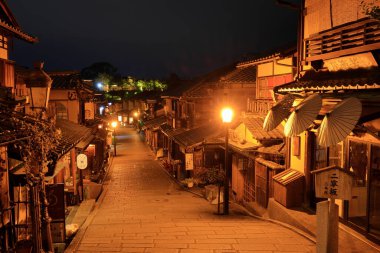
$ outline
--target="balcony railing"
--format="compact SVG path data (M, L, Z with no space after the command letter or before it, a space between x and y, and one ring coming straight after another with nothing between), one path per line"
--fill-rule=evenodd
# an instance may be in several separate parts
M351 23L340 26L311 36L305 40L306 61L311 61L335 58L335 57L379 49L380 47L380 22L377 20L367 18Z
M265 116L272 107L274 103L272 99L251 99L253 100L248 100L247 109L248 112L259 115L260 116Z

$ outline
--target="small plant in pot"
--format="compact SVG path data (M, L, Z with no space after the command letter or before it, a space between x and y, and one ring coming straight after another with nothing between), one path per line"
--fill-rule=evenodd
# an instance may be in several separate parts
M192 188L194 186L194 182L193 178L187 178L181 181L181 182L189 188Z

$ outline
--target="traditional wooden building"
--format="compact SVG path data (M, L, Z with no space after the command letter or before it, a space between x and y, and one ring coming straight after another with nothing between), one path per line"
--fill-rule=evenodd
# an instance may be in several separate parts
M17 86L15 83L15 73L14 62L9 57L9 53L12 47L12 39L16 38L29 43L36 43L38 39L24 32L21 28L5 1L0 1L0 96L2 112L4 108L8 110L23 110L20 100L25 101L27 98L27 92L26 87ZM1 113L0 117L2 126L0 134L1 165L0 172L0 251L6 252L15 248L18 239L16 237L12 226L14 225L14 211L10 194L9 179L9 174L10 160L8 155L10 146L26 137L21 133L14 129L6 113Z
M255 75L250 77L250 79L255 78L255 91L254 96L248 97L246 108L246 113L252 113L259 116L264 117L268 111L273 105L278 98L274 95L273 88L279 85L293 81L296 74L296 58L297 59L296 46L287 48L274 50L273 53L269 53L254 57L249 60L243 61L237 64L237 69L243 70L246 69L255 69Z
M229 142L232 152L232 190L236 201L248 205L254 205L255 202L262 207L267 208L268 198L273 197L273 187L272 176L280 172L284 169L284 154L283 133L281 129L275 129L269 132L262 130L263 118L256 116L248 115L243 118L241 123L235 128L229 131Z
M305 14L300 21L301 27L299 42L299 78L295 81L274 88L276 94L293 94L302 98L294 101L294 109L285 126L285 133L288 137L287 142L287 168L296 170L304 174L306 185L304 193L304 204L314 208L316 203L320 200L315 198L314 178L310 172L329 166L335 165L354 173L354 182L352 188L352 199L338 202L341 221L351 226L374 240L380 241L380 208L379 187L380 177L378 162L380 158L379 119L380 112L379 73L379 60L380 40L379 33L380 25L379 20L369 17L363 9L369 1L351 1L349 5L345 0L323 1L304 0L301 12ZM301 127L296 119L301 108L309 108L312 103L315 107L309 121Z

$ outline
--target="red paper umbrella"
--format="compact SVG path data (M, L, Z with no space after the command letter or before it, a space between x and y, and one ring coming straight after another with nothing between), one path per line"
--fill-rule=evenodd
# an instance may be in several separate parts
M326 114L322 122L318 131L318 141L319 145L327 147L336 144L345 139L348 135L354 128L360 117L362 112L361 102L356 98L351 97L342 101L330 112Z
M291 95L285 95L283 99L275 104L268 112L268 113L265 118L263 126L263 130L270 131L274 129L285 119L289 116L290 112L290 110L294 101L294 97Z
M322 106L322 101L321 97L317 94L313 94L302 101L298 106L294 108L294 110L289 117L284 129L284 134L288 137L295 136L301 133L307 129L312 123L318 115L319 112Z

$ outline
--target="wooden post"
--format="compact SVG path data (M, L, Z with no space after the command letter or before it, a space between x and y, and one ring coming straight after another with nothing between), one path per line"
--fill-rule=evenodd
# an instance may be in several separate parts
M317 253L338 253L338 207L335 203L335 199L330 199L330 201L324 201L317 203L317 231L316 235L317 239Z
M79 169L79 177L81 190L81 194L80 198L82 202L84 199L84 191L83 187L84 189L83 180L83 176L82 169Z
M338 234L339 227L338 220L338 213L339 209L337 205L335 203L335 199L331 197L329 205L329 214L328 235L328 246L327 244L328 253L338 253L338 243L339 239Z
M316 197L325 198L330 198L329 202L325 201L317 204L317 253L338 253L339 208L335 203L335 199L350 200L352 196L353 173L337 166L331 166L310 172L315 175L315 183Z
M328 201L322 201L317 203L317 213L316 211L317 219L317 228L316 235L317 241L316 245L317 253L327 253L328 235L327 230L328 232L329 210L329 205Z

